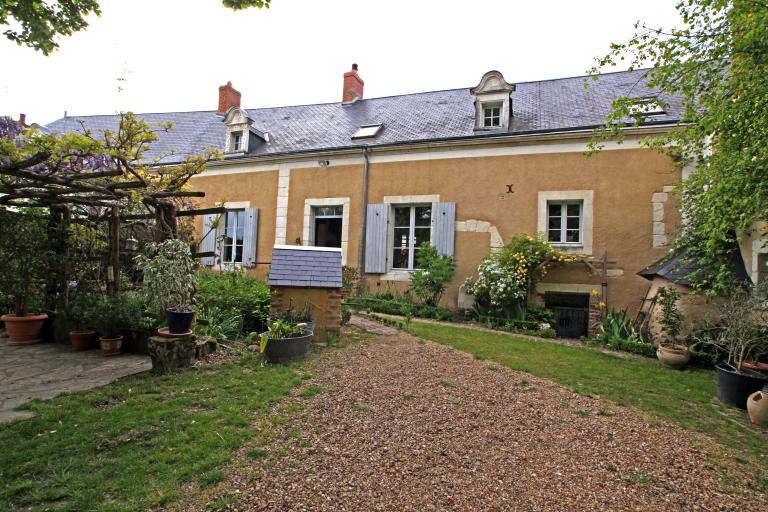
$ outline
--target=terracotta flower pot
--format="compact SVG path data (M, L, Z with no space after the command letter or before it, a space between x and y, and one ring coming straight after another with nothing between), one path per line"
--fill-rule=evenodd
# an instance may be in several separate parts
M48 314L31 314L25 316L7 315L3 315L0 319L5 322L6 330L9 340L9 344L14 345L23 345L36 343L40 341L40 333L42 329L44 321L48 318Z
M75 351L85 351L94 348L95 336L95 331L91 330L74 330L69 332L69 339Z
M763 391L757 391L749 396L747 403L747 411L752 422L758 425L763 426L768 425L768 393Z
M105 338L103 337L99 338L102 354L104 356L110 356L119 355L122 345L123 338L124 337L120 336L116 338Z
M656 353L658 358L662 365L675 369L679 369L685 366L690 361L690 354L687 347L679 346L660 346Z
M768 373L768 364L760 362L752 362L744 361L742 364L742 368L746 368L751 370L760 372L764 373Z

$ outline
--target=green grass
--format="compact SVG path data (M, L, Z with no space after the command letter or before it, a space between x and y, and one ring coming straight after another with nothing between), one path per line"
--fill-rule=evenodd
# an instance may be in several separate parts
M225 477L220 468L228 463L236 449L248 440L257 444L266 433L251 428L251 424L267 417L271 405L301 382L300 375L290 366L261 366L255 357L246 357L241 363L185 370L162 376L138 376L121 380L103 388L30 403L27 407L38 415L34 418L0 426L0 445L4 447L0 469L0 510L29 509L87 511L147 510L171 502L180 496L180 486L186 482L207 486L214 485ZM262 452L255 448L249 453L252 458L261 458ZM213 507L223 506L229 498L223 497Z
M701 369L672 370L660 366L654 358L625 358L599 352L592 349L517 338L504 334L489 333L458 327L413 322L410 329L417 336L457 348L471 354L478 360L491 360L511 368L554 381L584 395L599 396L621 405L634 407L671 421L686 429L711 435L722 444L735 449L743 456L768 469L768 431L747 426L746 413L716 403L713 399L716 393L716 376L714 371Z

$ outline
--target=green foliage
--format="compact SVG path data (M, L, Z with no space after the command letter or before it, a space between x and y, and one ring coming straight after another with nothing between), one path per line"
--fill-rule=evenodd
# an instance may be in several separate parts
M243 332L243 318L238 312L224 311L214 306L200 308L196 315L198 323L196 324L195 331L197 335L213 337L218 340L233 340L238 338Z
M424 242L419 248L417 262L418 269L411 273L410 279L412 292L427 305L437 307L447 285L454 279L455 275L452 258L446 255L442 255L428 242Z
M762 356L768 353L768 306L768 282L763 282L754 287L741 287L732 289L726 300L717 304L720 318L714 322L712 328L706 331L706 336L698 335L694 346L709 347L721 353L727 364L738 371L742 370L742 364L746 361L757 361Z
M4 313L12 313L19 316L28 314L31 307L38 308L43 306L43 292L51 254L48 247L47 228L47 215L40 209L23 208L17 211L0 210L0 284L1 297L0 303L4 308Z
M243 327L243 332L260 332L265 329L270 303L270 292L269 287L265 282L242 271L232 271L219 273L201 272L196 275L196 301L201 309L215 309L226 315L236 315L242 317Z
M467 279L464 284L466 291L473 296L478 307L486 314L517 319L538 279L546 274L548 267L555 263L565 263L575 260L573 256L563 253L544 240L543 236L540 234L535 237L528 235L516 235L503 249L485 258L477 268L478 278L475 280L471 278Z
M672 344L678 344L684 318L677 305L679 299L679 295L676 288L672 287L660 287L654 300L661 306L661 313L660 322L662 327L662 331L666 333L668 337L668 342Z
M122 331L134 328L141 320L142 310L137 307L137 303L131 300L128 294L101 296L94 302L91 311L92 316L91 323L102 338L116 338L120 336Z
M69 393L50 400L32 402L26 407L36 413L30 420L0 424L0 444L14 449L5 451L0 476L0 510L136 511L159 510L182 498L185 485L224 469L230 464L238 448L267 455L272 433L269 429L253 429L254 424L267 423L274 404L302 381L295 369L285 365L262 366L251 356L239 363L204 367L193 370L175 371L163 376L141 375L121 379L109 385L85 392Z
M173 308L179 311L191 311L195 291L194 264L188 244L181 240L175 239L169 239L159 243L148 243L144 249L145 254L139 254L134 259L137 268L143 272L143 291L146 295L149 306L163 315L166 309Z
M768 5L762 0L687 0L678 2L676 7L684 23L684 28L667 30L636 24L637 34L626 43L612 45L609 53L598 60L591 73L598 75L601 67L629 64L631 70L650 64L654 67L647 72L648 86L661 90L664 94L682 97L684 116L677 129L644 139L645 146L667 152L680 166L694 164L698 168L682 184L682 207L686 225L676 245L687 249L694 269L688 277L698 289L714 296L734 287L734 276L727 261L738 237L752 230L756 221L765 220L768 209L768 189L765 178L768 171ZM604 126L596 131L592 150L598 150L605 139L616 138L623 140L623 127L640 125L647 120L640 113L631 111L641 103L646 91L638 91L636 98L623 97L615 102Z
M347 325L349 322L351 318L352 311L350 307L348 306L342 306L341 310L342 316L341 321L341 325Z
M359 296L349 297L345 304L351 308L378 312L388 314L408 316L408 314L414 317L441 320L452 320L454 315L450 309L435 307L424 304L414 304L409 295L405 295L398 297L394 297L391 293L377 294L367 292Z
M359 282L360 277L359 272L357 268L346 265L342 267L342 277L343 289L350 291L357 289Z
M521 318L513 319L484 314L480 312L476 309L471 312L471 318L476 322L487 328L522 334L548 338L554 338L557 336L555 330L551 328L552 318L552 312L543 308L540 309L547 311L549 314L542 312L537 307L533 310L532 319L527 319ZM540 321L534 318L538 316L550 319L545 321ZM526 317L525 312L520 317Z

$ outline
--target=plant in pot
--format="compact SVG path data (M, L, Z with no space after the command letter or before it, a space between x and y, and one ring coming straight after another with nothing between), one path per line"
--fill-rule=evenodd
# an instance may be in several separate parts
M717 375L717 398L723 402L746 410L748 397L768 384L768 376L745 366L745 361L756 361L768 351L768 283L764 282L754 287L740 286L733 289L728 297L718 305L720 316L719 323L710 336L701 338L696 342L712 345L723 354L723 361L716 365Z
M0 257L4 263L0 267L0 288L6 296L8 314L4 314L0 319L5 323L6 331L10 344L19 345L35 343L40 341L40 332L48 315L44 313L29 313L40 301L50 253L47 247L46 218L40 210L31 208L21 208L16 211L0 210Z
M273 363L282 363L305 355L310 351L311 343L314 333L307 323L296 323L283 319L277 319L269 324L268 330L260 335L260 351L264 354L267 361Z
M190 332L194 317L193 303L195 290L194 269L194 262L187 244L181 240L175 239L169 239L159 243L149 243L145 248L146 254L140 254L134 258L137 268L143 272L143 288L149 306L164 313L168 324L169 334L182 334Z
M130 307L122 295L111 295L102 297L94 303L92 322L98 332L102 355L107 356L118 355L121 351L123 339L122 330L136 321L139 312Z
M690 353L686 342L680 337L684 317L677 305L680 296L675 288L660 287L655 299L661 308L661 314L660 321L665 338L660 341L656 354L662 365L672 368L679 369L685 366L690 361Z
M68 332L71 345L77 351L81 351L88 350L94 347L96 339L96 332L90 328L93 318L93 309L98 297L88 293L79 293L73 298L68 315L75 327Z

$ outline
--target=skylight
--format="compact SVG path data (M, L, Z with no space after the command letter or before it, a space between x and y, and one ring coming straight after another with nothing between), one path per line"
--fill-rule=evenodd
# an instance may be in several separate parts
M642 98L635 104L630 106L629 111L631 115L650 116L663 115L667 113L657 98Z
M382 124L376 124L374 125L365 125L360 127L355 134L351 138L353 139L351 140L367 138L372 138L377 136L381 130L383 126Z

